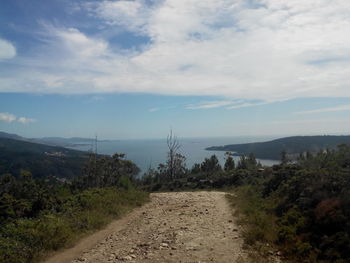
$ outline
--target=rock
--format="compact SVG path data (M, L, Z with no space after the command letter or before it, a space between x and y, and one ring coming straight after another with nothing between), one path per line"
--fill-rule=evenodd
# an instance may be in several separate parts
M141 243L137 245L140 247L149 247L150 245L150 243Z
M164 247L168 248L169 246L169 244L167 243L161 243L160 246L163 247Z
M123 260L132 260L132 257L128 255L128 256L123 257Z

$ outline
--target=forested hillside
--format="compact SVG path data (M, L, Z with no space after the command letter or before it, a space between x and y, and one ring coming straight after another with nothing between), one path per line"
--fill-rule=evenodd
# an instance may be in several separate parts
M112 220L133 208L142 204L148 200L148 194L134 189L134 183L138 168L130 161L124 159L122 154L116 154L110 157L91 154L84 162L81 175L75 177L69 182L64 183L51 176L48 172L44 179L21 167L20 176L14 176L10 173L0 174L0 263L26 263L37 262L50 251L57 250L63 247L70 245L84 234L103 227ZM22 149L31 149L38 154L37 163L43 165L41 172L45 172L46 159L41 157L39 148L30 144L26 144ZM47 146L42 146L41 150L48 150ZM66 154L74 154L74 152L68 152ZM12 147L17 142L12 142Z
M0 138L5 138L10 139L21 140L25 139L23 137L19 136L16 134L12 134L4 132L1 132L0 130Z
M350 136L295 136L293 137L288 137L274 140L266 142L250 143L242 144L236 144L221 146L215 146L207 148L206 150L217 151L229 151L234 152L235 155L247 155L250 153L254 153L257 158L279 160L282 152L285 152L293 158L297 157L300 153L311 152L315 153L322 149L336 149L337 145L344 143L350 144Z
M88 138L74 137L70 138L58 137L54 137L32 138L28 138L20 136L16 134L12 134L0 131L0 140L1 138L8 139L12 139L21 141L34 143L48 145L52 146L67 147L73 147L77 145L87 145L91 146L93 144L97 141L95 138ZM97 140L99 142L102 140Z
M9 173L16 176L20 175L21 170L28 170L36 177L42 177L50 175L62 178L71 178L75 176L80 175L82 166L88 157L88 153L79 151L72 150L61 147L50 146L42 144L33 143L24 141L5 138L0 138L0 174Z

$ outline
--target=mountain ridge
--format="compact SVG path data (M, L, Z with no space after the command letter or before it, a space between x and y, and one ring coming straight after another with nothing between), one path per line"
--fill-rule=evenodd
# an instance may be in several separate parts
M71 178L80 175L82 167L88 158L88 153L86 152L70 149L59 146L54 146L38 143L22 140L7 138L0 138L0 175L8 173L17 176L21 175L21 170L28 170L36 177L45 177L51 175L60 178Z
M301 153L308 152L316 152L323 149L335 149L337 145L344 143L346 144L350 144L350 135L319 135L315 136L293 136L281 138L265 142L248 143L240 144L233 144L221 146L217 146L207 147L206 150L215 151L227 151L234 152L234 154L239 156L243 155L247 155L250 153L254 153L257 158L264 159L268 159L279 160L283 151L284 151L290 156L294 159Z
M36 143L54 146L69 147L73 147L79 145L90 145L94 143L96 139L94 138L72 137L68 138L62 137L52 137L32 138L28 138L20 136L16 134L8 133L0 131L0 138L5 138ZM109 140L96 140L99 142L104 142Z

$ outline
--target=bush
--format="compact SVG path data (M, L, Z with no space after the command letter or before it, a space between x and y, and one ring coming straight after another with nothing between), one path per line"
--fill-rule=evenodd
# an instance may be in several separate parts
M229 202L236 208L236 212L239 219L238 222L243 228L243 234L246 244L250 245L254 245L258 241L274 243L277 239L277 235L278 229L276 223L276 217L270 213L270 210L273 209L273 201L269 202L264 201L260 194L258 193L262 192L258 190L257 186L248 185L237 188L234 192L235 196L227 195Z
M84 233L101 228L112 220L133 208L141 205L148 200L148 194L135 190L125 190L114 188L88 189L80 193L68 195L63 191L66 198L62 204L60 212L45 211L40 216L30 219L19 219L5 224L0 227L0 262L5 263L29 263L35 261L49 251L56 250L70 244L80 237Z

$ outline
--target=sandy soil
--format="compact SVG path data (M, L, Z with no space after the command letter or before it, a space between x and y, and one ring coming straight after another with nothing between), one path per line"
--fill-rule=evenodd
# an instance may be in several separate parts
M225 198L225 193L219 192L176 192L174 193L160 193L152 194L150 203L134 211L122 219L114 222L105 229L83 240L73 248L63 251L46 261L46 263L74 263L87 262L91 263L110 262L211 262L238 262L247 257L242 248L243 241L239 234L238 228L233 219L231 210Z

